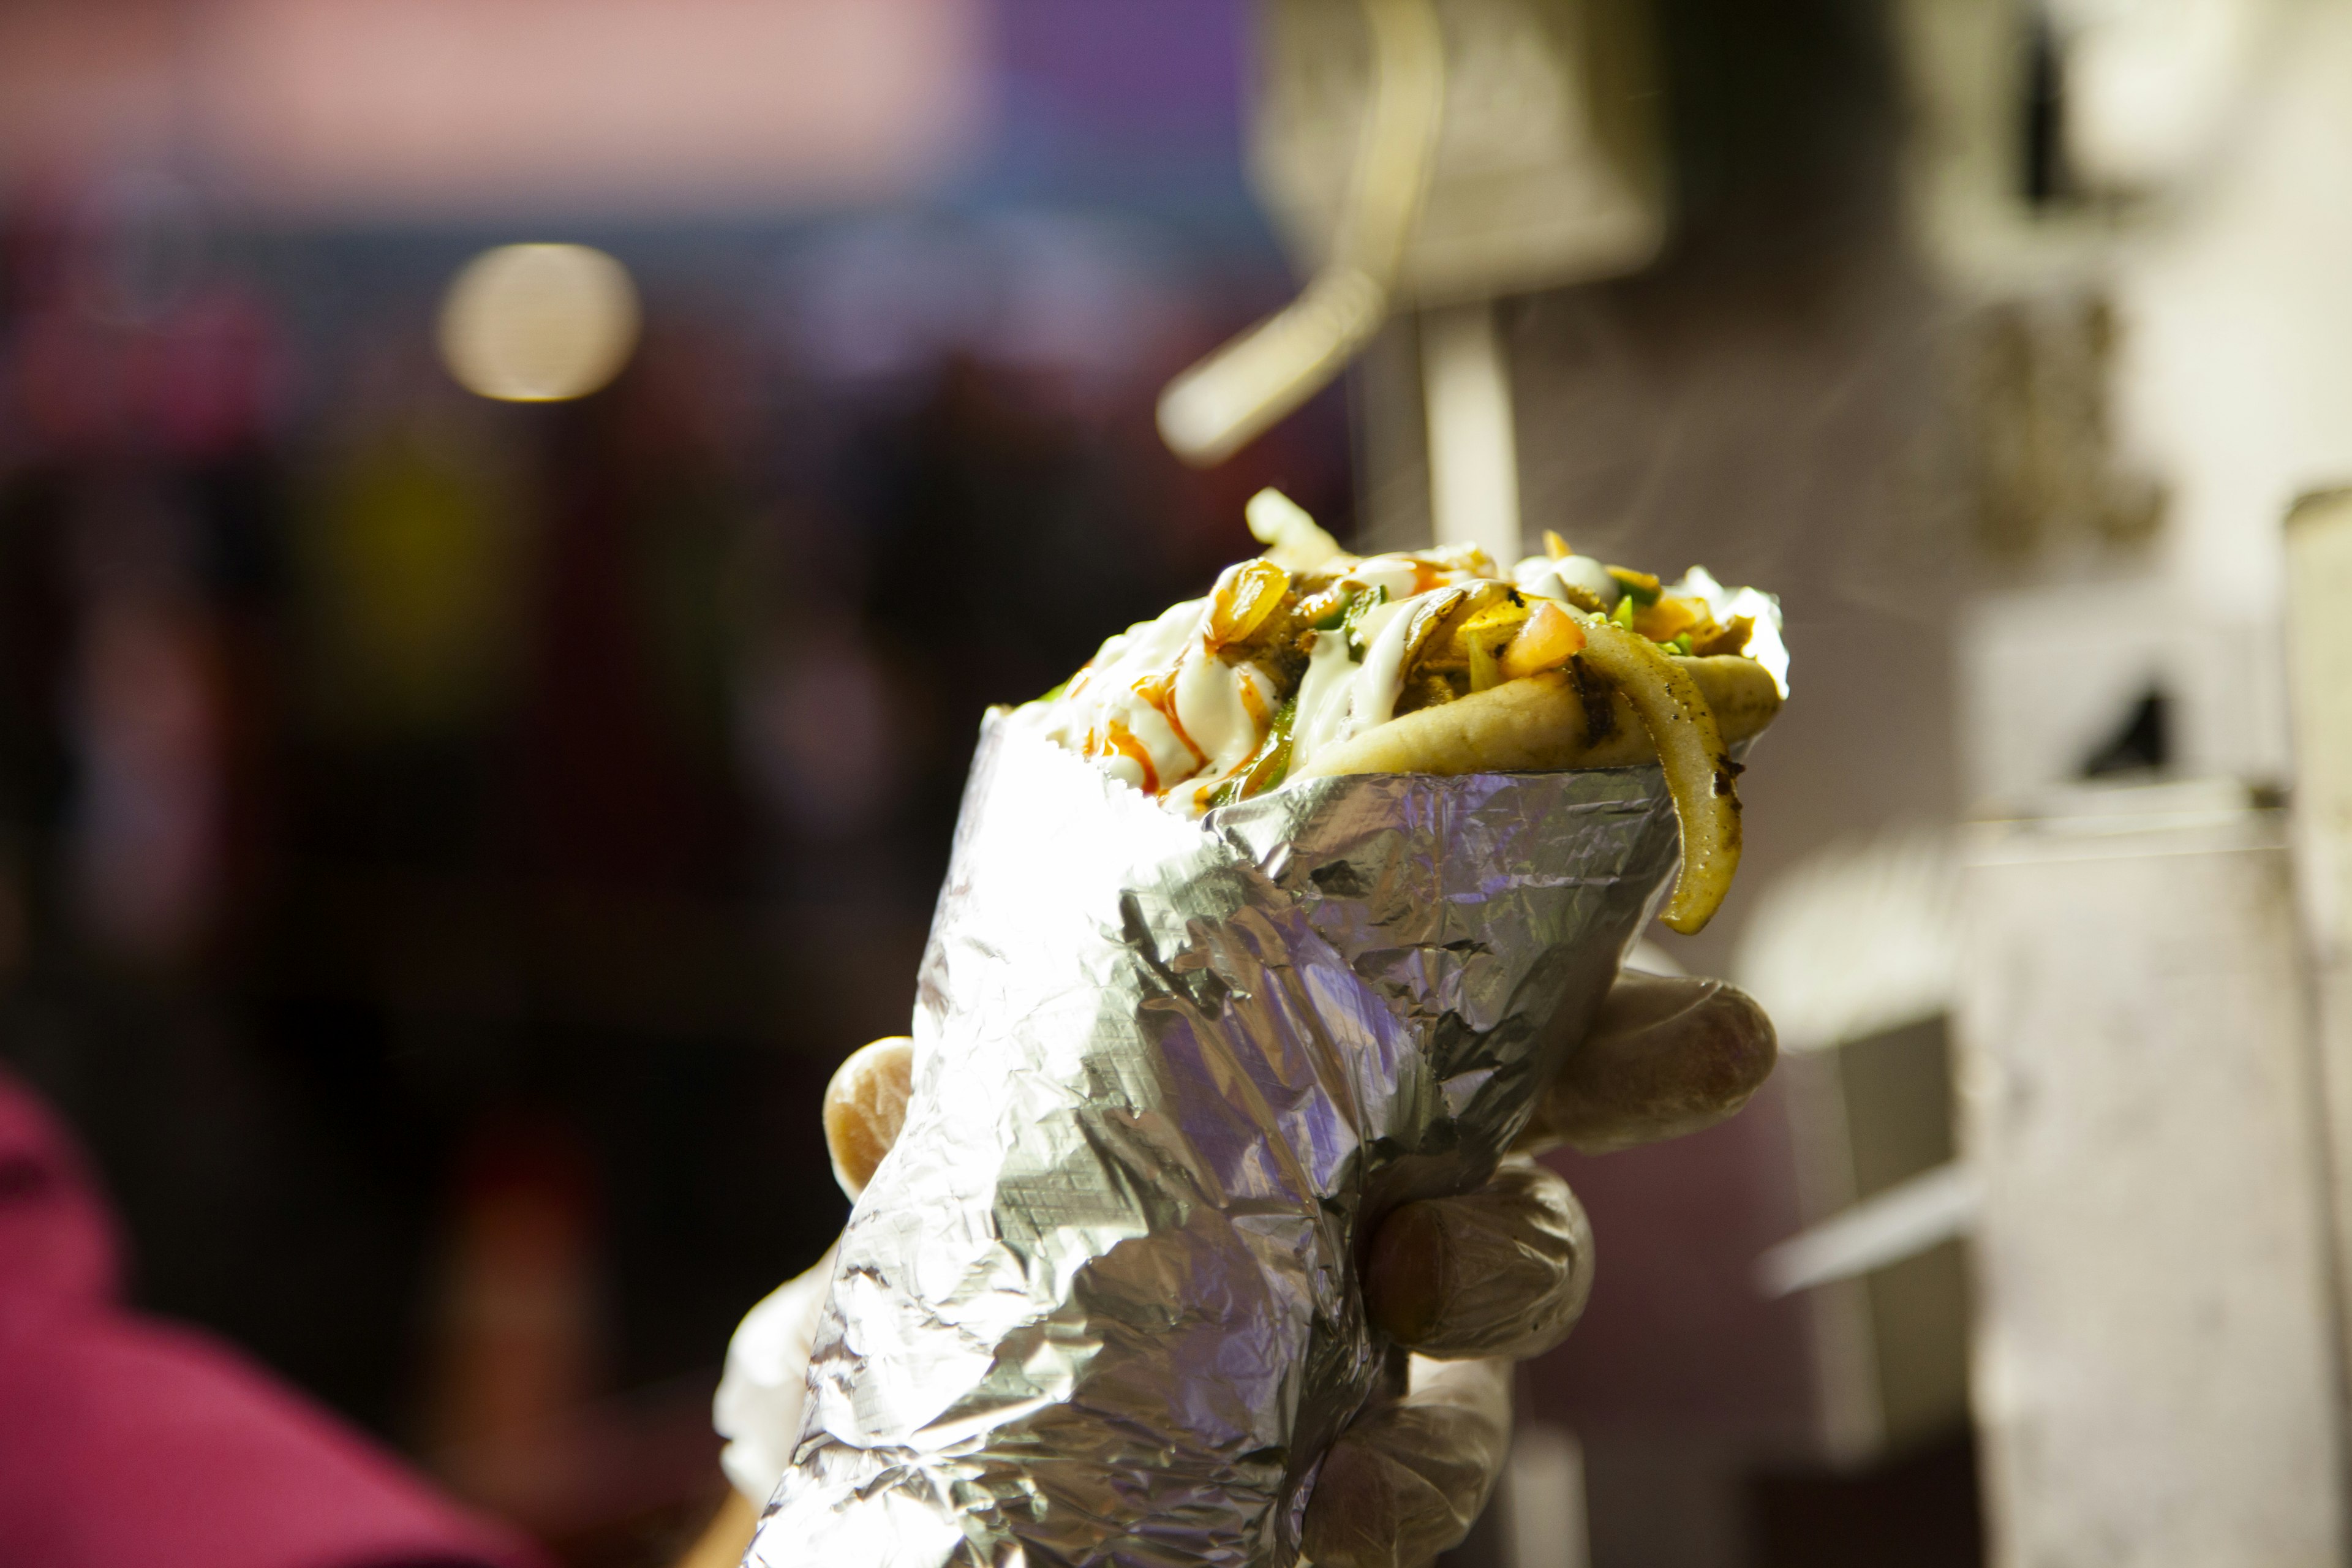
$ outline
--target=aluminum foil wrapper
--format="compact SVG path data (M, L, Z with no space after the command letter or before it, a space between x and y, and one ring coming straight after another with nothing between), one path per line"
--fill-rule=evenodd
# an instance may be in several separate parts
M919 981L914 1092L903 1131L848 1221L814 1354L803 1435L746 1561L773 1568L1225 1564L1287 1568L1318 1459L1394 1359L1363 1317L1357 1272L1370 1225L1396 1203L1481 1182L1524 1122L1560 1047L1594 1013L1676 865L1678 829L1658 770L1315 779L1186 822L1001 714L984 728Z

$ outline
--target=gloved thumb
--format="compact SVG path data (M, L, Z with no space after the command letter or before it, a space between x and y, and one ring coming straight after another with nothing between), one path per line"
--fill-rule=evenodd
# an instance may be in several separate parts
M870 1043L845 1059L829 1082L822 1105L822 1119L834 1172L845 1193L854 1200L858 1196L899 1134L911 1089L912 1041L905 1037L887 1037Z
M1318 1472L1304 1521L1304 1555L1317 1568L1422 1568L1465 1538L1483 1509L1507 1456L1511 1431L1510 1363L1500 1359L1442 1362L1411 1357L1408 1393L1393 1404L1375 1407L1355 1420L1333 1443Z
M1374 1323L1410 1350L1434 1357L1531 1357L1560 1342L1580 1314L1591 1289L1594 1247L1590 1221L1562 1178L1524 1158L1506 1161L1486 1185L1470 1193L1406 1204L1384 1217L1370 1247L1363 1289Z
M830 1248L818 1263L763 1299L746 1316L730 1341L713 1410L715 1429L726 1441L720 1466L736 1490L756 1509L774 1492L799 1438L810 1352L831 1281L835 1253Z

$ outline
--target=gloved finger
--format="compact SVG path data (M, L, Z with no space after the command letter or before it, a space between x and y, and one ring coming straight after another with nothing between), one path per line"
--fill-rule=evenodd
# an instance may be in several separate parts
M1590 1222L1563 1179L1528 1159L1507 1160L1486 1185L1471 1193L1404 1204L1383 1218L1368 1249L1363 1289L1370 1321L1408 1348L1430 1357L1497 1356L1522 1360L1559 1344L1580 1315L1591 1289L1594 1248Z
M1513 1147L1534 1152L1563 1142L1583 1152L1601 1152L1675 1137L1714 1124L1738 1110L1768 1077L1778 1056L1774 1031L1763 1010L1746 994L1717 979L1662 977L1629 971L1621 973L1583 1039L1569 1054L1564 1067L1540 1097L1535 1114Z
M830 1247L814 1266L773 1291L749 1311L730 1340L713 1407L715 1430L727 1441L721 1455L721 1468L737 1491L756 1508L765 1502L778 1485L800 1433L809 1358L831 1283L835 1253Z
M858 1196L898 1137L903 1123L911 1084L912 1041L905 1037L888 1037L872 1042L848 1057L829 1081L822 1104L823 1123L835 1179L852 1200Z
M1717 979L1662 977L1631 971L1621 973L1590 1029L1542 1097L1515 1148L1531 1152L1563 1142L1592 1153L1677 1136L1725 1119L1740 1108L1769 1074L1778 1054L1770 1021L1747 994ZM863 1189L902 1125L911 1074L911 1040L896 1036L874 1041L844 1061L824 1097L824 1121L836 1177L853 1198Z
M1511 1363L1500 1359L1440 1362L1415 1356L1411 1360L1408 1392L1401 1400L1374 1406L1349 1425L1333 1443L1318 1474L1304 1521L1302 1543L1307 1558L1319 1568L1421 1568L1464 1539L1483 1509L1507 1456L1511 1429Z

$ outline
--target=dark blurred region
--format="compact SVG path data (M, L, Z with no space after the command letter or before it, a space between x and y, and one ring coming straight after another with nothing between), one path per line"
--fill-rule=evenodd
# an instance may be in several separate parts
M814 1258L843 1218L814 1111L833 1064L865 1039L899 1030L980 713L1060 681L1110 629L1196 592L1247 543L1240 501L1268 481L1346 526L1346 431L1329 400L1227 470L1194 475L1160 448L1149 415L1163 379L1282 295L1287 279L1241 191L1235 151L1236 19L1223 7L1145 7L1118 25L1062 4L901 8L908 38L965 52L933 71L991 103L936 179L873 199L720 195L667 213L622 170L550 216L490 218L473 196L436 211L396 181L327 139L266 165L278 182L209 178L201 147L38 137L19 100L0 222L0 1048L91 1144L129 1227L141 1303L215 1328L580 1563L651 1562L719 1496L709 1401L729 1332L749 1305ZM492 404L461 390L437 361L434 315L450 274L487 244L552 234L593 239L632 269L643 300L642 340L616 381L576 403ZM185 27L280 75L333 58L331 7L9 7L20 63L173 49L140 30ZM604 5L563 24L627 41L657 8ZM1137 24L1161 37L1147 94L1121 94ZM509 5L478 28L539 37L548 18ZM776 73L895 69L856 52Z

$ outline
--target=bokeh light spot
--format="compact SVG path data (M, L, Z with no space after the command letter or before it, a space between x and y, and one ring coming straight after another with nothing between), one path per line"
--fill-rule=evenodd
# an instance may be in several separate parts
M614 258L592 247L564 244L519 244L495 247L474 258L454 277L443 300L439 337L444 362L457 381L481 396L508 401L553 401L580 397L607 384L625 363L636 342L640 319L636 292L627 270Z

